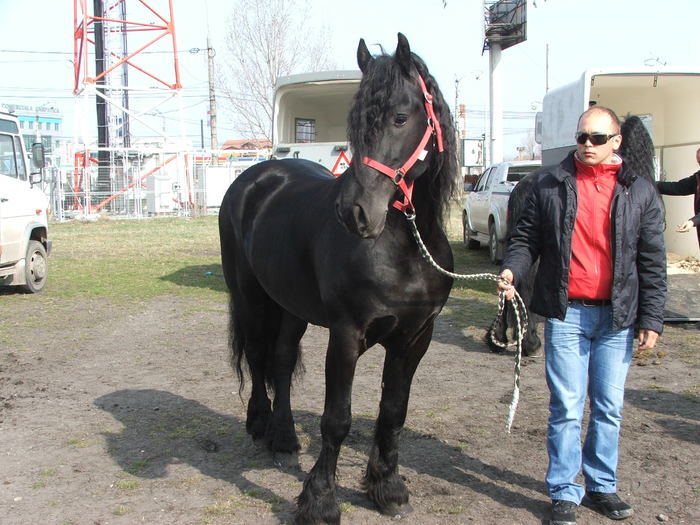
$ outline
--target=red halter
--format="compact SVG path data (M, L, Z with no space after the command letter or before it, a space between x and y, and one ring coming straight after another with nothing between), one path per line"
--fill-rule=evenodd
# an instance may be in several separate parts
M439 121L436 117L433 107L433 97L429 92L423 79L419 73L418 78L425 99L424 103L426 112L428 117L426 130L421 140L411 156L400 168L394 169L368 157L363 157L363 163L370 167L391 178L395 185L401 190L404 195L403 202L395 201L392 205L399 210L411 214L415 212L412 202L413 181L406 183L405 176L408 172L418 160L423 160L427 154L426 146L432 135L436 136L438 152L444 152L442 133L441 127Z

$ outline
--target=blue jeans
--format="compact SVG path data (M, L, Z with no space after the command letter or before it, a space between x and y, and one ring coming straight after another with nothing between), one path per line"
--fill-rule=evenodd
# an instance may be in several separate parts
M618 456L618 446L625 382L631 359L634 335L632 327L617 331L612 330L611 306L585 306L577 302L570 302L565 320L547 319L545 326L545 355L546 377L550 395L547 447L549 459L546 481L552 499L566 500L579 504L584 494L584 487L575 480L582 470L587 490L609 493L616 492L616 472ZM584 443L581 448L581 425L586 394L589 398L590 412L588 427Z

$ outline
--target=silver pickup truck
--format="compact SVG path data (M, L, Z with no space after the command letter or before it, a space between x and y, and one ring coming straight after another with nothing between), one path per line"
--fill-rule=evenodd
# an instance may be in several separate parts
M464 243L468 249L478 249L482 242L488 243L490 260L495 264L500 263L503 259L507 234L507 206L510 193L519 180L540 167L540 161L532 160L530 161L512 161L495 164L490 167L480 176L475 185L468 185L465 189L468 193L464 201L463 212L463 235Z

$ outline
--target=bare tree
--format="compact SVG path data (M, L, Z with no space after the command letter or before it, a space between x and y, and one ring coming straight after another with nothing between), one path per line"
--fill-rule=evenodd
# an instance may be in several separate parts
M535 136L534 131L529 131L522 141L521 146L526 159L531 160L541 159L541 149L535 140Z
M278 77L296 73L332 69L336 65L331 61L330 34L328 28L313 27L309 22L310 7L305 0L238 0L234 6L227 24L226 48L228 53L227 59L220 63L222 74L219 79L220 88L235 114L237 131L243 134L245 138L271 138L271 130L274 90Z

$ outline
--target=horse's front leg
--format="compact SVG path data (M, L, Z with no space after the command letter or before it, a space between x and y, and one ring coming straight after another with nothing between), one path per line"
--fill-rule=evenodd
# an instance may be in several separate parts
M418 364L426 352L432 337L433 321L431 320L414 342L406 347L397 348L387 345L387 351L383 370L380 409L376 425L373 445L370 454L364 481L364 485L369 497L382 514L393 516L404 516L412 510L408 503L409 493L398 471L398 440L405 421L412 380Z
M297 500L296 524L301 525L319 523L340 524L340 511L336 498L336 490L335 477L338 457L342 442L348 434L351 423L351 402L352 384L357 361L361 351L361 340L358 333L331 329L328 350L326 355L325 370L326 389L324 411L321 421L321 432L322 442L320 455L304 482L303 489Z

